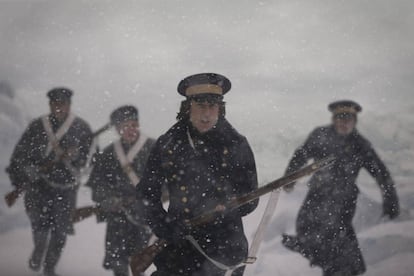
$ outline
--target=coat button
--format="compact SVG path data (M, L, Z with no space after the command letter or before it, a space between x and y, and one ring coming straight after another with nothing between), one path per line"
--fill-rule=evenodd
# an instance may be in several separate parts
M190 211L190 209L188 208L184 208L185 213L189 213Z
M182 197L181 201L184 203L187 203L188 200L187 197Z
M180 186L180 190L183 191L184 191L188 188L185 186Z

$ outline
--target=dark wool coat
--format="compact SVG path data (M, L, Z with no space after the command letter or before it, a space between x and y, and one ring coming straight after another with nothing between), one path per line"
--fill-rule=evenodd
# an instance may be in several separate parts
M191 234L203 250L210 258L228 265L233 265L239 263L247 256L248 244L245 236L241 217L251 213L257 206L258 200L254 201L215 219L215 220L190 230L183 230L181 222L188 220L207 211L211 211L217 204L226 202L232 198L248 193L257 188L257 177L254 157L251 149L245 137L241 135L224 119L220 119L216 127L204 134L200 134L185 122L180 121L159 138L149 158L146 170L137 191L138 196L143 198L146 206L146 219L157 236L168 241L169 245L156 257L155 262L158 271L153 275L224 275L223 271L218 270L215 266L198 252L193 245L183 239L183 235ZM167 186L170 201L167 212L162 208L161 191L163 185ZM177 235L177 227L181 230L182 235Z
M337 134L333 126L331 126L316 128L309 136L303 145L296 150L287 169L287 173L293 172L301 167L310 159L318 160L330 155L334 155L336 160L333 166L317 172L311 178L309 184L309 191L299 211L296 223L297 237L291 237L297 243L292 245L292 240L285 239L285 245L300 252L311 261L311 264L320 266L328 274L337 271L344 271L351 275L357 275L366 271L363 259L352 224L352 220L355 213L357 198L359 191L355 183L360 170L364 168L375 178L382 192L384 212L392 217L398 215L399 209L398 199L393 181L387 169L367 140L355 130L349 135L345 137Z
M103 152L95 157L95 163L89 179L86 185L92 188L92 198L101 208L98 217L98 221L107 221L106 242L105 246L106 250L104 264L105 268L111 269L117 266L120 261L128 265L128 258L136 251L141 249L147 245L151 232L142 218L142 207L136 199L134 186L123 169L115 151L114 143L105 148ZM131 166L138 177L142 176L150 151L156 140L148 138L133 160ZM121 144L126 154L130 147L126 144ZM108 207L114 208L108 211Z
M42 228L48 228L52 225L62 231L71 233L73 230L70 220L70 214L76 203L77 183L73 172L61 161L54 163L50 163L56 157L53 151L49 156L45 156L46 148L49 141L41 119L41 117L31 122L18 142L11 157L9 168L9 172L12 183L16 188L22 188L25 192L25 201L26 209L32 224L34 231L42 231ZM59 142L60 148L64 151L71 148L72 154L70 164L74 169L78 170L85 165L92 141L92 133L88 124L77 116L69 129ZM51 114L48 117L54 132L62 125L56 121Z

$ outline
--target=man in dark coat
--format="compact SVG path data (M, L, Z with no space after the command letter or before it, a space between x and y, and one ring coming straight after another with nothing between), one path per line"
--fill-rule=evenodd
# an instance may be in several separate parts
M287 168L287 174L299 169L310 159L318 160L333 154L337 159L332 167L316 172L310 180L308 193L299 211L296 223L297 236L284 235L282 241L285 246L301 254L310 260L311 264L322 267L325 276L332 275L358 275L364 273L366 269L352 224L352 220L355 213L357 198L359 191L355 183L360 170L364 168L375 178L381 190L383 198L383 214L393 219L399 215L399 205L394 183L389 172L370 144L356 129L357 115L362 109L360 105L352 101L346 100L331 103L328 108L333 114L332 125L316 128L309 136L303 145L296 150ZM294 185L290 185L285 190L290 191Z
M257 206L258 200L232 210L224 210L223 202L247 193L257 188L257 177L254 156L246 138L238 133L225 118L223 96L231 87L230 81L223 76L212 73L204 73L187 77L178 84L178 92L187 98L181 103L181 108L177 117L178 122L159 138L149 158L145 172L140 184L137 188L137 195L144 200L146 208L146 219L157 237L165 240L169 243L155 259L154 263L157 269L152 275L162 276L187 275L224 275L226 266L237 265L247 257L248 245L241 218L252 212ZM211 210L222 211L212 221L190 228L184 225L192 218ZM161 188L165 182L169 195L169 203L168 210L164 210L161 199ZM244 268L239 268L231 275L242 275Z
M139 184L148 157L155 140L148 137L139 130L138 110L133 106L121 106L111 114L111 122L116 128L121 138L104 149L103 153L97 156L95 164L87 184L92 188L92 199L97 202L100 209L98 221L106 221L107 225L105 250L104 268L113 270L115 276L129 276L129 257L138 250L142 250L147 244L152 232L141 217L142 208L135 196L135 186Z
M34 249L29 262L30 268L36 271L40 270L43 262L44 274L48 276L55 275L55 269L65 244L67 234L74 232L70 217L71 212L75 206L80 174L80 170L85 164L92 140L92 133L88 124L83 120L70 112L72 91L66 88L55 88L48 92L47 96L49 97L51 113L32 121L17 144L12 155L8 170L12 183L19 193L25 193L25 207L31 223L34 243Z

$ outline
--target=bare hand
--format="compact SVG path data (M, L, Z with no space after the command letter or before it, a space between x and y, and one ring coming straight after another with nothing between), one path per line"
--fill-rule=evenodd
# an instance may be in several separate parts
M292 192L294 189L294 185L295 187L296 182L294 182L283 186L283 190L288 193Z
M215 211L218 212L224 212L226 209L225 205L221 204L219 204L215 207Z

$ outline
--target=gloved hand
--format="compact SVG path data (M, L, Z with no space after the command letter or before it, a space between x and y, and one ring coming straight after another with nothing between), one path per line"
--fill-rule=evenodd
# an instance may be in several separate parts
M399 206L398 201L392 200L385 200L383 204L383 216L387 216L391 219L398 217L399 213Z
M293 191L294 189L294 185L295 187L296 182L293 182L289 184L283 186L283 189L284 191L289 193Z

